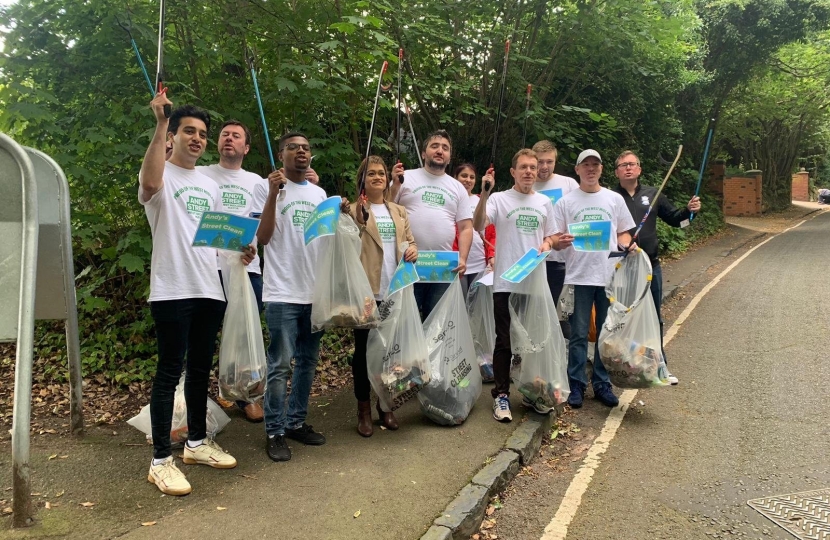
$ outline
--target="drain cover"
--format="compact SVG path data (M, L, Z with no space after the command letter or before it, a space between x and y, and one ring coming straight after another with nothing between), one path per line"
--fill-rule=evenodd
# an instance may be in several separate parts
M830 489L818 490L749 500L747 504L767 518L783 528L797 538L804 540L830 540Z

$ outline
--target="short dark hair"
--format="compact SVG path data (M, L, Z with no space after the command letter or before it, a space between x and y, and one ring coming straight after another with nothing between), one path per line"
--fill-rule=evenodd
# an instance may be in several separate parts
M459 165L455 168L452 176L457 179L459 175L463 170L468 168L472 170L474 175L477 174L475 166L468 162L466 162Z
M229 119L222 124L219 131L220 135L224 128L230 125L242 127L245 135L245 144L250 146L251 138L251 133L248 127L241 122L237 120L233 119Z
M186 104L176 108L172 112L170 116L167 131L176 135L182 119L186 117L192 117L201 120L205 123L206 129L210 133L210 116L205 110L190 104Z
M616 158L615 163L615 168L618 166L622 159L629 156L634 156L637 160L639 166L639 158L634 152L630 150L625 150L627 151L624 151Z
M427 136L424 141L422 151L426 151L427 148L431 140L441 137L447 139L449 142L451 150L452 148L452 140L450 136L446 130L441 129L434 131Z
M281 136L278 142L278 151L282 151L284 149L285 143L288 139L296 137L302 137L308 141L308 137L304 133L296 131L291 131Z

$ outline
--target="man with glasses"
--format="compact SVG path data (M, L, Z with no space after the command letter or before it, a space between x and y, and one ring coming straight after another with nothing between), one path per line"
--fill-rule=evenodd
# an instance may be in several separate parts
M608 257L610 249L630 250L636 248L628 231L635 225L620 195L601 186L599 182L602 171L601 157L596 150L588 149L579 154L575 168L580 180L579 189L566 194L553 208L555 231L553 249L565 250L566 268L565 284L574 285L574 311L570 318L571 328L568 356L568 372L570 388L569 405L574 408L582 407L587 381L585 368L587 360L588 333L592 308L596 307L596 328L602 328L610 304L605 292L605 287L611 276L613 264ZM578 251L573 248L574 237L569 230L569 225L589 222L601 223L606 229L606 237L600 237L601 247L591 251ZM606 406L615 407L619 402L612 390L610 380L597 349L595 349L592 376L592 384L595 398ZM604 247L608 250L595 250Z
M663 320L661 314L662 284L662 273L658 253L659 241L657 235L657 216L672 227L684 227L688 225L691 213L699 212L701 205L698 196L692 197L685 208L678 209L661 193L653 209L638 235L637 242L650 258L652 269L651 293L654 301L661 329L661 349L662 346ZM615 161L615 173L620 183L614 190L622 196L635 222L635 227L639 225L657 194L658 188L650 186L640 185L638 180L642 171L638 157L631 151L623 151ZM679 379L669 372L668 377L671 385L679 384ZM665 351L662 352L665 360Z
M311 159L311 148L307 137L301 133L291 132L280 137L278 158L284 167L269 174L267 187L262 183L257 188L257 197L263 212L256 238L266 246L265 255L263 299L267 324L271 338L267 358L267 384L264 400L265 406L266 452L273 461L288 461L292 456L285 437L309 445L323 445L327 439L305 422L311 386L319 357L319 344L322 332L312 333L310 320L316 267L320 242L304 243L304 221L326 197L325 191L307 180L306 175ZM287 382L293 357L295 361L290 395L286 400ZM285 197L279 195L282 188Z

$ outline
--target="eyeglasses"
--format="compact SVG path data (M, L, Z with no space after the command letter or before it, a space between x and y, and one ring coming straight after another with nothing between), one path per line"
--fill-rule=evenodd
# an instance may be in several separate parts
M622 163L618 163L617 168L631 168L638 167L640 163L632 162L626 162Z
M303 150L307 152L311 149L309 144L291 143L287 143L284 148L290 151L294 151L301 148Z

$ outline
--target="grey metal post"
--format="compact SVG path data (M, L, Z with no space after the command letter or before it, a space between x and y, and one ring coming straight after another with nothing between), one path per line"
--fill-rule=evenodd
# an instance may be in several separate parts
M33 521L33 511L31 503L30 471L29 467L32 363L34 332L34 312L37 246L38 240L37 191L33 167L30 160L20 146L4 134L0 134L0 184L7 204L21 203L21 240L17 254L19 267L17 335L12 436L13 496L13 527L29 526ZM0 338L11 337L0 331ZM7 289L12 283L1 281ZM20 185L15 191L13 183ZM8 256L8 250L4 250L2 254Z
M32 148L24 147L32 162L38 187L39 250L35 310L36 320L55 319L65 319L65 325L70 393L70 429L74 436L83 435L82 377L71 230L69 189L67 180L60 166L48 155ZM59 296L64 298L63 305L56 301ZM60 253L60 259L56 258L56 253Z

